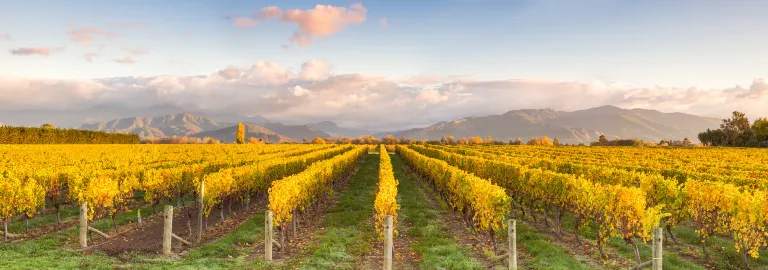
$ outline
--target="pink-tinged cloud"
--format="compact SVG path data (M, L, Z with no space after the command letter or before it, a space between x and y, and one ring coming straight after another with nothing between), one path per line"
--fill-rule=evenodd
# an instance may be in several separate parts
M282 14L282 10L279 8L275 6L269 6L262 9L255 14L255 19L264 20L279 18Z
M298 29L291 38L292 43L302 46L307 46L311 44L312 37L319 36L326 36L334 34L345 29L350 25L363 23L366 19L367 9L361 4L357 3L350 6L350 8L340 7L336 7L329 5L316 5L314 9L302 10L298 9L286 10L283 14L282 19L284 22L297 24Z
M80 43L84 46L88 46L94 40L96 36L110 37L114 35L98 28L80 28L75 30L70 31L67 33L69 37L72 41Z
M35 55L48 56L52 53L51 49L39 47L41 48L20 48L9 51L14 55L26 56L29 55Z
M381 18L379 21L379 23L382 27L387 28L388 26L388 19L386 18Z
M254 19L250 18L246 18L240 17L242 18L234 18L233 22L235 26L242 28L249 28L255 26L257 23L258 22Z
M320 60L311 60L302 64L300 73L299 78L306 80L314 81L323 80L327 79L330 75L331 67L330 63Z
M93 59L93 58L100 57L100 55L95 53L87 53L83 55L86 62L92 63Z
M192 33L190 31L186 30L182 32L182 37L187 38L191 37Z
M7 41L11 39L11 38L10 34L6 33L2 34L0 34L0 40L5 41Z
M125 58L114 59L114 62L122 64L134 64L135 62L135 60L129 57L125 57Z
M240 28L250 28L256 26L258 23L260 21L278 18L282 15L282 11L280 8L273 6L269 6L257 11L250 17L242 17L232 18L234 25Z

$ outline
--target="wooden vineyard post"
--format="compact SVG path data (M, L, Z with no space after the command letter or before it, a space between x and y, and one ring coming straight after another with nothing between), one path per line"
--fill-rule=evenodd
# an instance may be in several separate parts
M86 248L87 246L88 222L87 217L88 216L88 212L87 203L81 203L80 207L79 234L79 241L80 245L82 248Z
M509 254L508 263L509 261L508 269L513 270L517 270L517 259L516 236L516 220L510 219L508 222L508 239L509 245L508 250Z
M173 205L166 205L163 212L164 216L164 221L163 240L162 251L164 256L171 256L172 233Z
M648 266L652 266L653 270L662 270L663 252L663 241L664 235L662 227L654 227L653 236L653 243L652 258L650 261L646 261L635 266L629 269L633 270L637 269L641 269Z
M197 238L196 240L199 244L202 240L203 223L204 215L204 200L203 202L205 190L204 181L201 181L199 196L199 207L198 220L198 224Z
M663 248L663 232L662 227L654 227L653 249L652 268L654 270L662 270Z
M384 220L385 222L384 228L385 232L385 237L384 264L384 270L391 270L393 265L393 216L387 215Z
M265 227L264 231L265 235L265 261L272 261L273 257L272 250L274 240L273 239L273 216L271 211L267 210L265 213Z

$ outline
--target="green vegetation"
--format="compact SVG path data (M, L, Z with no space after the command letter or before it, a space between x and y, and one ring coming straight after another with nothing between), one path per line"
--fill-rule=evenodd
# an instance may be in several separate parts
M377 192L379 155L366 155L364 159L359 165L359 170L354 176L347 190L338 194L339 198L337 204L327 210L323 224L324 230L313 237L313 242L309 248L311 255L305 259L300 259L302 264L301 268L318 269L340 268L347 269L354 268L358 257L372 253L372 249L377 237L371 220L374 215L373 203Z
M29 127L22 127L0 126L0 144L137 144L141 142L137 134L125 134L109 133L98 131L94 131L71 129L58 129L51 126L44 126L39 128Z
M422 259L419 263L420 269L482 269L479 263L469 258L467 249L456 244L443 224L439 216L441 211L445 211L448 206L443 204L442 209L434 209L429 202L423 186L416 182L405 170L405 164L399 156L393 156L392 161L395 177L399 182L398 202L401 206L400 215L400 223L402 227L409 226L400 230L406 232L406 236L413 239L412 249L420 255Z

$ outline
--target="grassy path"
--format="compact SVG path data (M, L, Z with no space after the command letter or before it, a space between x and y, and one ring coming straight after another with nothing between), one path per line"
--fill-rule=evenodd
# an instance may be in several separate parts
M470 257L468 248L457 245L447 229L443 224L443 220L440 216L442 209L435 209L429 203L426 190L406 170L407 166L399 156L393 155L392 161L395 177L399 182L398 191L398 202L401 206L400 214L400 233L405 237L411 238L413 243L411 247L422 259L417 263L420 269L482 269L481 265ZM408 262L398 262L403 264Z
M306 248L311 253L305 258L297 259L300 269L354 269L356 264L360 262L360 258L371 254L377 237L374 230L372 220L374 214L373 204L377 191L379 158L378 154L367 154L359 164L359 169L349 184L347 190L338 193L339 199L337 204L328 209L322 226L323 230L313 236L312 243Z

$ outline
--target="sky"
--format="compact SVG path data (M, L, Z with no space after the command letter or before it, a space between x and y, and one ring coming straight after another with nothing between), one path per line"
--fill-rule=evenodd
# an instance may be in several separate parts
M0 1L0 110L73 110L103 105L133 108L173 105L187 110L224 111L297 123L331 119L346 126L384 129L412 127L469 116L497 114L516 109L538 109L575 110L604 105L697 114L722 118L737 109L755 117L768 115L768 32L768 1L748 0L723 1L651 0L527 0L315 1L143 0L121 1L71 0Z

